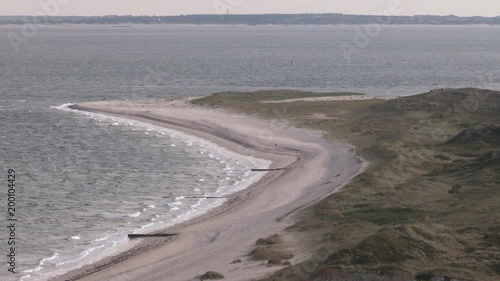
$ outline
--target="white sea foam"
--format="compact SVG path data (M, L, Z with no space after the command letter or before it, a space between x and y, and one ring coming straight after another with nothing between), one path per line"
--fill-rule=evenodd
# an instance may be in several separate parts
M141 231L152 227L154 224L155 223L151 223L141 226L139 230L141 230Z
M32 275L28 274L23 276L19 279L21 281L26 280L32 277L30 276Z
M126 215L129 217L139 217L141 214L141 212L135 212L130 214Z
M168 204L170 206L178 206L184 204L180 201L177 200Z
M123 217L124 215L119 213L103 212L102 215L107 218L111 218L114 219Z
M55 259L59 257L59 254L58 253L54 253L54 254L48 257L43 258L39 263L39 267L40 266L44 265L44 263Z
M194 209L195 209L201 205L206 199L202 198L198 200L195 204L189 206Z
M102 244L100 245L99 246L87 249L81 252L81 256L76 260L81 260L88 256L93 252L104 247L106 245Z
M124 250L131 245L126 238L126 233L147 232L161 229L202 214L213 208L221 205L226 199L208 200L201 199L196 201L187 200L178 193L173 202L166 203L160 203L161 198L154 204L148 202L147 208L162 210L167 210L171 212L169 216L156 214L148 217L149 223L141 226L137 226L141 212L125 213L118 213L104 212L102 216L115 220L127 218L133 218L126 224L121 224L121 229L115 233L92 240L88 240L88 248L73 256L60 254L54 261L57 270L53 269L49 272L45 269L40 270L43 274L43 281L50 276L58 275L81 266L98 260L115 253L119 249ZM248 156L243 156L228 150L213 143L184 133L131 119L75 110L68 108L73 104L65 104L52 108L85 116L99 122L99 126L117 126L121 125L128 130L138 131L144 133L155 132L146 137L153 137L164 138L168 135L171 147L181 146L183 148L187 146L194 153L198 152L221 163L214 163L212 159L205 165L218 167L219 171L223 169L226 175L225 179L230 180L233 175L245 173L240 182L235 181L233 186L216 186L210 193L204 188L204 194L209 196L213 194L224 195L243 189L260 179L263 173L247 173L250 169L255 167L264 168L269 167L269 161ZM35 274L31 273L23 276L25 281L38 280L41 273ZM128 209L132 209L139 202L128 202L124 200L120 202ZM218 184L207 178L199 178L205 188L211 184ZM80 235L71 237L71 239L80 239ZM194 188L194 192L200 192L200 188ZM185 193L187 197L193 193ZM201 184L192 183L197 187ZM189 205L185 202L194 202ZM44 264L49 264L47 259Z
M37 268L29 269L22 272L25 273L34 273L39 271L43 269L43 267L39 266L35 267Z
M106 236L96 239L92 240L92 242L100 242L104 241L108 239L108 236Z

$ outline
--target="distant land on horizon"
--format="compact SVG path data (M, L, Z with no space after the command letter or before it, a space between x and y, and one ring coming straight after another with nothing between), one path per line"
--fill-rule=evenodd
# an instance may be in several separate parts
M469 17L461 17L452 15L444 16L427 15L405 16L386 16L364 15L330 14L252 14L244 15L220 14L165 16L118 16L114 15L106 16L61 16L45 17L41 16L37 17L29 16L0 16L0 24L23 24L27 23L48 24L108 24L112 25L123 24L196 24L200 25L207 24L223 24L232 25L236 24L249 25L346 25L369 24L373 23L399 25L475 25L479 24L500 25L500 16L494 17L483 17L479 16Z

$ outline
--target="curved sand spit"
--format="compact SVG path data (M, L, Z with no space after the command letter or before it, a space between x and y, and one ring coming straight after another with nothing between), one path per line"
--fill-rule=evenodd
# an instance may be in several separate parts
M263 101L260 103L287 103L300 101L305 102L314 102L335 101L346 101L369 100L377 99L384 100L391 100L399 98L396 96L382 96L360 95L351 95L349 96L333 96L315 97L288 99L273 101Z
M146 239L132 250L71 272L52 280L114 280L118 281L137 280L147 281L156 280L182 281L190 280L210 270L222 273L227 280L250 280L264 276L282 267L268 267L260 262L249 261L247 255L253 248L257 239L281 232L293 223L293 215L307 206L339 190L366 168L367 163L357 157L352 145L324 140L320 134L291 127L279 122L274 122L222 111L191 106L184 101L159 100L155 101L120 101L85 103L73 106L77 109L123 116L164 126L206 139L235 152L271 160L271 168L288 167L284 170L267 172L261 180L247 189L231 195L225 204L199 217L169 228L162 232L181 234L170 240L151 238ZM240 258L243 263L231 263Z

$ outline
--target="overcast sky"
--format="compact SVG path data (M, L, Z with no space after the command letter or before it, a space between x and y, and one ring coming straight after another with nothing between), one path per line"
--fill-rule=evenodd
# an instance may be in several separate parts
M166 15L193 14L216 14L229 9L232 14L288 13L337 13L360 14L389 14L395 9L388 9L392 5L401 4L401 8L396 9L398 15L411 15L420 14L447 15L451 14L465 16L479 15L484 16L500 16L500 0L363 0L0 0L0 15L31 15L49 13L53 15ZM59 3L56 8L51 4L48 9L43 7L42 3Z

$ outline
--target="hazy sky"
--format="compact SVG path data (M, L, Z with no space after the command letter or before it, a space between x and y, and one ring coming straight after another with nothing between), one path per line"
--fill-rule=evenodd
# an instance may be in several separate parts
M359 0L0 0L0 15L33 15L37 14L64 15L147 15L171 15L208 13L213 14L228 10L233 14L280 13L339 13L362 14L390 14L388 6L401 4L401 9L396 9L398 15L432 14L437 15L447 15L452 14L464 16L478 15L485 16L500 16L500 0L494 0ZM48 8L41 3L49 3Z

